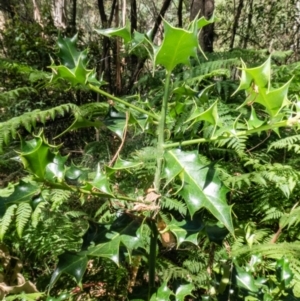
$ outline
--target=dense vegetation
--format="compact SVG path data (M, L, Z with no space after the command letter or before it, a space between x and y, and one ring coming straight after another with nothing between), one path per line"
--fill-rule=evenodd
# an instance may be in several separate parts
M98 1L101 24L92 24L96 29L91 33L87 25L77 24L88 20L76 16L76 6L84 16L84 1L73 1L69 24L58 27L46 1L41 5L38 19L35 6L0 1L0 10L7 13L1 33L0 71L1 75L0 172L0 298L7 300L210 300L296 300L300 299L299 166L300 136L298 132L300 119L299 80L298 2L282 3L255 0L241 1L216 1L215 14L190 12L186 1L158 1L155 5L149 1L130 1L130 21L118 21L127 8L118 13L119 1ZM27 16L34 7L36 16L31 19ZM148 16L153 4L157 14ZM207 36L214 32L214 46Z

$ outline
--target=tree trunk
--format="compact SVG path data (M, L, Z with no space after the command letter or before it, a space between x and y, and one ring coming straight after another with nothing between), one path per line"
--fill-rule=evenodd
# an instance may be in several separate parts
M76 24L77 8L77 0L73 0L72 13L71 28L72 34L75 34L76 32Z
M206 19L210 19L212 17L214 10L214 0L192 0L191 7L190 15L190 19L193 20L200 12L200 16L204 16ZM202 29L200 34L199 37L199 42L201 47L204 52L213 52L214 27L214 24L209 24Z
M239 21L244 4L243 0L240 0L237 9L235 16L233 27L231 39L229 48L232 50L234 46L234 43L237 30L239 22Z
M66 5L66 0L53 0L52 3L52 16L54 24L57 28L63 28L63 29L67 28L67 24Z

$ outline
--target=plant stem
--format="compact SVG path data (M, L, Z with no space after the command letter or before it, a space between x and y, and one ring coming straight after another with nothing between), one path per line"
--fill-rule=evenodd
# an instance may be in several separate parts
M211 142L220 140L243 136L247 136L251 134L257 133L270 130L281 127L292 126L293 124L294 123L289 120L285 120L272 124L268 124L254 129L242 131L237 132L233 134L229 134L224 136L217 136L210 138L203 138L188 140L180 142L177 142L165 144L163 146L164 149L168 148L172 148L182 146L192 145L195 144Z
M165 89L164 94L161 111L161 114L157 130L158 139L157 144L157 163L154 182L154 188L155 188L157 192L159 192L161 175L163 162L164 146L164 135L165 125L167 110L167 105L169 96L169 92L171 73L170 71L167 71L165 85Z
M129 103L126 101L120 98L114 96L102 90L97 87L90 84L88 84L88 86L91 90L95 92L103 95L115 101L133 109L148 116L154 118L152 119L158 120L158 116L152 113L134 105Z

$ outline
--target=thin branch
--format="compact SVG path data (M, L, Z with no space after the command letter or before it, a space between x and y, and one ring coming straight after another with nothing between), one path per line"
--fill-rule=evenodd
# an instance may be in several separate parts
M110 167L112 167L115 162L117 159L124 145L126 139L128 124L129 118L129 114L130 113L126 112L126 118L124 130L122 140L120 145L117 151L111 160L108 165Z

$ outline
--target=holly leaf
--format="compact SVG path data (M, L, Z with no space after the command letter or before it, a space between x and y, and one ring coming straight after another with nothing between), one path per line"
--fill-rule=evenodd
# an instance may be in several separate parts
M111 226L107 227L107 231L102 231L100 235L94 237L94 241L97 245L89 248L87 252L89 256L104 257L110 259L118 265L119 263L119 257L120 245L124 246L130 254L132 250L136 248L140 245L142 245L143 240L138 233L140 225L137 221L125 215L117 218Z
M238 286L243 288L251 292L258 292L259 290L258 286L257 286L254 278L250 272L247 272L241 269L236 267L238 272L236 276L237 284Z
M30 202L34 196L38 195L40 192L40 187L30 183L27 183L21 180L15 187L13 193L8 196L4 197L0 197L0 217L1 215L2 217L5 212L6 205L13 204L17 204L23 202Z
M183 29L174 27L164 20L164 39L160 47L154 47L154 61L155 65L161 65L165 67L167 71L171 72L178 64L183 64L190 65L190 57L197 58L198 38L197 20L194 20L190 25L188 30Z
M68 156L61 156L60 154L56 154L52 162L48 164L47 163L45 174L45 179L50 182L56 182L56 181L60 182L64 179L65 163L68 158Z
M175 295L176 299L176 301L184 301L186 296L193 296L192 293L192 292L194 289L194 285L190 283L188 284L184 284L179 286L176 291Z
M167 225L163 232L167 231L171 231L175 236L177 241L177 247L179 247L181 243L188 242L195 244L193 245L198 245L198 235L204 227L204 225L201 220L192 219L194 220L189 220L187 219L182 221L178 221L173 218L172 219Z
M247 124L248 130L254 129L259 127L263 125L265 121L260 120L257 116L257 115L253 106L251 106L251 114L248 121L247 120Z
M33 173L37 178L44 179L45 172L46 170L46 166L53 161L55 155L50 151L49 143L46 143L44 137L38 136L30 141L25 141L21 138L21 152L19 152L20 158L23 163L24 167Z
M113 167L106 166L105 168L106 172L107 175L110 176L121 170L125 170L129 172L130 169L133 169L138 167L144 163L140 162L134 162L120 159L119 157Z
M56 268L53 274L52 275L49 286L49 291L52 288L60 276L64 273L69 275L73 277L75 280L77 284L81 284L81 281L86 269L88 261L87 252L82 252L77 254L69 253L71 252L67 252L59 256L59 260Z
M205 165L200 161L198 153L196 151L190 152L184 152L180 150L171 150L165 153L165 163L164 176L167 180L168 183L178 177L182 182L182 186L178 192L178 194L182 196L186 203L189 211L192 217L199 209L205 208L211 212L215 218L219 221L233 234L234 230L231 214L231 208L226 201L226 194L228 190L222 183L216 174L212 166Z
M58 55L60 58L62 65L55 66L53 59L50 67L53 72L51 81L53 82L57 81L61 79L68 81L72 86L81 85L88 83L100 85L103 85L105 82L97 80L95 71L91 69L87 69L88 60L87 57L87 49L79 52L76 48L77 38L77 34L72 38L63 38L59 37L57 43L59 50Z
M158 289L157 292L152 295L150 301L169 301L171 295L174 295L172 291L168 288L167 283L168 282L164 282Z
M79 59L81 59L85 66L88 62L87 54L87 50L86 50L82 52L78 51L76 46L78 41L78 33L71 38L63 38L59 35L57 42L58 48L59 50L57 54L61 61L63 65L70 69L72 69L76 66Z
M131 42L132 39L131 34L130 23L127 23L124 27L120 28L116 28L100 29L95 29L95 31L99 34L109 37L113 37L114 36L123 38L125 43L127 43Z
M109 180L106 174L101 171L100 164L98 164L95 178L94 179L90 184L101 192L102 192L111 196L113 196L113 194L111 190Z
M283 258L277 260L276 267L276 275L277 281L284 285L285 288L289 285L292 280L294 275L293 274L292 270L290 268L290 264L288 259L283 257Z

